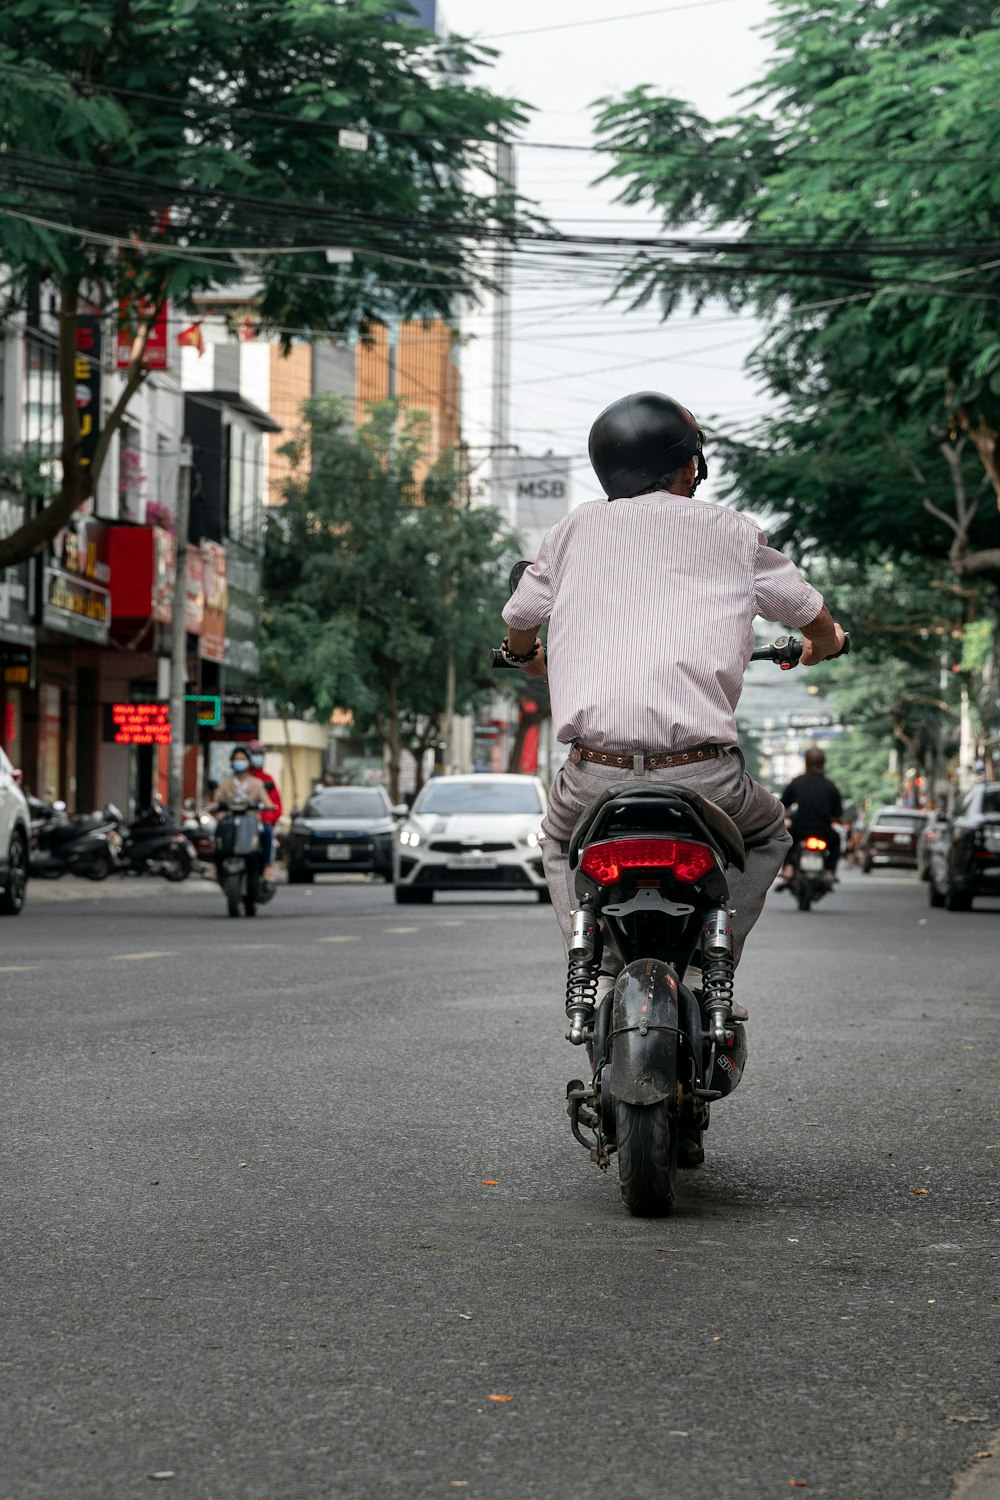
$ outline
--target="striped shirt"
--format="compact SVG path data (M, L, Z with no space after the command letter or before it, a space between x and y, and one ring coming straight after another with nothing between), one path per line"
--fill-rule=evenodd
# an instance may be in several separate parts
M531 630L548 619L547 655L553 719L559 741L615 750L678 751L707 743L736 744L735 710L755 638L753 624L756 615L795 629L811 622L823 608L823 599L784 555L768 547L765 535L749 517L715 503L659 492L649 496L581 504L546 534L536 562L527 569L502 615L510 628Z

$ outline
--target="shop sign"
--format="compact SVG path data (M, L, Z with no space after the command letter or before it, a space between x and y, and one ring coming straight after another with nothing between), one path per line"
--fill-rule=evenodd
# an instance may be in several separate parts
M95 454L100 433L101 375L101 323L97 317L80 315L77 320L75 365L74 369L76 404L79 414L81 445L79 464L85 469L91 465Z
M222 697L220 722L214 726L199 724L201 742L250 742L259 739L260 725L260 704L256 698L235 694L227 694Z
M30 646L0 644L0 682L5 687L17 687L30 688L34 686L34 653Z
M29 646L35 641L35 631L30 612L30 564L26 562L0 570L0 639ZM26 515L24 502L20 496L0 488L0 539L10 536L23 524Z
M203 659L221 663L225 660L227 600L227 553L224 547L215 542L203 541L200 548L203 560L204 598L202 629L199 644L199 654Z
M43 570L41 619L44 626L100 644L108 642L111 620L110 565L108 559L108 528L96 520L85 518L59 532L52 545L52 553Z
M103 738L105 742L128 746L152 746L169 745L171 741L171 719L169 701L148 701L104 704Z
M227 552L227 594L228 600L225 647L226 683L238 686L255 687L259 678L260 664L258 637L260 605L261 571L259 559L248 549L232 543Z
M116 361L118 370L127 369L131 362L132 347L139 321L153 315L155 305L148 299L126 299L120 301ZM165 301L155 316L150 330L143 362L145 368L152 370L162 370L168 367L167 305Z

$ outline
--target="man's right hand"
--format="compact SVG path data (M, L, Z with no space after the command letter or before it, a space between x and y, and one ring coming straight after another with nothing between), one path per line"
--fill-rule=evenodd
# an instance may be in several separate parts
M802 628L804 643L801 659L801 665L807 667L837 656L845 644L845 632L833 619L826 606L812 622Z

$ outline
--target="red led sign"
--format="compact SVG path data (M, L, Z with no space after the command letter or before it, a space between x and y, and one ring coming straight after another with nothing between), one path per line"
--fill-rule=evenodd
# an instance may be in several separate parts
M134 703L115 703L105 706L105 740L110 743L141 746L166 745L171 744L171 730L170 707L167 702L138 702Z

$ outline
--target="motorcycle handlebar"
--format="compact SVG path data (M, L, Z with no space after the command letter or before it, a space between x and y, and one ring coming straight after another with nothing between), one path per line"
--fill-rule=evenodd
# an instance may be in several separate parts
M751 655L751 661L770 661L784 670L794 669L799 663L803 649L803 643L799 638L792 636L782 636L772 643L754 650ZM490 655L490 664L493 669L503 669L518 670L517 665L507 660L500 648L492 648ZM845 634L845 640L842 648L833 659L850 654L851 642L850 634Z

